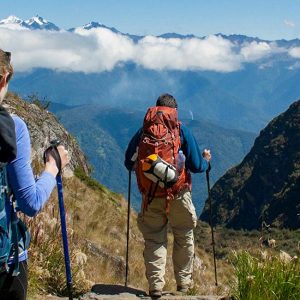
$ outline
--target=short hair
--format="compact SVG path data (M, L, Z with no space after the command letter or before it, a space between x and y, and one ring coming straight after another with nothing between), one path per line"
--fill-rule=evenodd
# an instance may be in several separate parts
M13 68L11 64L11 54L10 52L6 52L1 49L0 50L0 82L2 78L6 73L9 73L8 80L8 82L13 74Z
M156 106L165 106L173 108L178 108L176 100L172 95L166 93L159 96L156 102Z

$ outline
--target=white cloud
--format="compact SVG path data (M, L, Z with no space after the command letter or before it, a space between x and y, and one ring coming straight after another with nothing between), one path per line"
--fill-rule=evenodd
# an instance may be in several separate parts
M253 41L253 42L245 44L241 49L240 53L243 58L243 61L248 62L253 62L258 60L270 54L275 50L273 49L272 49L271 45L265 42L259 42Z
M234 45L229 41L217 36L209 36L203 40L195 38L191 39L165 39L152 36L147 36L139 42L136 48L136 57L135 61L141 65L147 68L159 70L165 69L186 70L198 69L201 70L210 70L224 72L228 72L236 70L240 68L240 63L237 54L234 53L233 49Z
M284 24L289 27L293 27L291 28L295 27L295 22L294 22L290 20L284 20Z
M133 42L129 37L114 33L106 28L98 28L90 30L76 29L74 33L68 32L52 32L40 30L32 31L28 30L20 31L0 28L0 48L13 52L13 61L16 71L27 71L37 67L54 69L61 71L81 71L86 73L108 71L123 63L133 62L147 68L157 70L207 70L221 72L230 72L240 69L245 62L253 62L277 51L276 47L264 42L254 42L245 44L240 48L235 44L224 38L212 35L202 39L193 38L189 39L167 39L151 36L147 36L137 43Z
M295 48L291 48L288 53L289 53L290 56L294 58L300 58L300 47L293 47Z

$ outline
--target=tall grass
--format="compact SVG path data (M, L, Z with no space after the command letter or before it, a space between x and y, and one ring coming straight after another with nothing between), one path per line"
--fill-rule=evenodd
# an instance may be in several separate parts
M27 221L30 229L32 238L31 245L29 252L29 270L30 274L29 278L30 294L41 293L43 294L48 293L63 296L67 296L64 256L63 256L60 226L57 216L56 210L50 205L36 217ZM68 227L70 257L72 266L74 293L76 295L80 295L89 289L89 282L86 278L85 271L87 260L86 254L82 252L82 247L78 245L78 241L71 228Z
M233 262L236 278L236 282L233 288L233 293L234 299L247 300L287 300L300 299L300 263L297 257L292 258L286 253L282 251L274 256L265 251L256 256L252 256L246 251L242 251L240 252L235 252L233 258Z

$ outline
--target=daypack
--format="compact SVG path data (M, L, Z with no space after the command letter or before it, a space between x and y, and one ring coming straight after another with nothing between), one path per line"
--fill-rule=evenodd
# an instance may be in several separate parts
M16 158L17 149L14 122L10 115L4 108L0 106L0 273L4 271L8 271L8 261L13 258L13 270L12 275L15 276L19 274L19 254L20 250L23 251L28 248L30 240L30 235L25 225L17 216L12 197L9 192L9 187L7 177L7 164Z
M177 193L187 185L188 177L185 167L179 173L176 166L179 150L181 146L180 137L180 123L178 119L177 109L163 106L157 106L149 108L145 116L143 126L143 130L139 144L135 171L136 171L138 186L140 191L146 199L148 204L152 201L154 197L166 197L169 199L173 198Z
M0 105L0 162L5 163L7 163L15 159L17 151L16 142L15 129L14 122L12 118L8 112Z

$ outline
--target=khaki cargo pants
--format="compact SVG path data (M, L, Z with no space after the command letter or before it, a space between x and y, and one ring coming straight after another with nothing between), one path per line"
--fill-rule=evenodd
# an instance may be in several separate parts
M167 223L169 223L174 235L173 258L174 272L177 285L182 286L191 285L192 277L194 254L194 237L193 230L197 224L197 218L191 197L191 193L187 190L185 190L180 193L171 201L170 206L169 215L166 214L166 198L154 198L143 215L141 212L138 217L138 226L143 235L145 241L144 258L146 269L146 275L149 285L149 290L162 290L165 284L164 278L167 253Z

